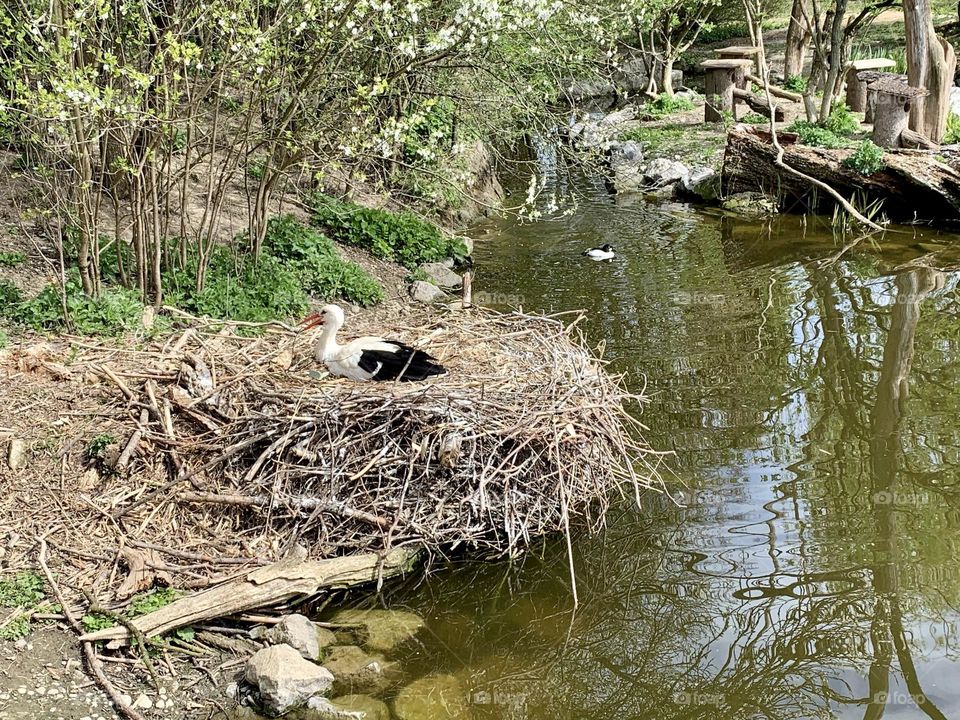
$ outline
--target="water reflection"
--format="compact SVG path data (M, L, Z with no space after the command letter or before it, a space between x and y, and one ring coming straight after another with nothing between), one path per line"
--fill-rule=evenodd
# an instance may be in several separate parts
M478 695L474 715L480 718L929 718L960 717L960 687L950 681L958 671L960 495L956 491L960 444L957 274L955 258L919 234L895 237L882 249L860 246L835 263L823 262L838 249L829 233L791 217L756 225L637 201L616 204L598 192L572 218L481 228L490 237L477 246L477 291L517 299L529 310L590 309L589 334L634 384L647 383L653 399L644 417L655 445L676 450L679 507L665 498L649 498L642 509L623 508L603 537L577 539L576 563L581 609L572 615L564 547L550 543L514 566L464 566L390 592L385 601L426 612L431 633L408 661L416 673L441 669L459 674ZM610 240L621 255L615 263L581 264L578 251ZM933 246L940 256L919 258Z

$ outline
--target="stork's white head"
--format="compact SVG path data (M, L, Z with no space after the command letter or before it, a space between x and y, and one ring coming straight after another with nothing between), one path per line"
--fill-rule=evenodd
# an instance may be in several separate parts
M303 329L310 329L320 325L331 327L335 330L340 328L345 323L345 316L342 308L335 304L329 304L324 306L316 313L310 315L305 318L302 324Z

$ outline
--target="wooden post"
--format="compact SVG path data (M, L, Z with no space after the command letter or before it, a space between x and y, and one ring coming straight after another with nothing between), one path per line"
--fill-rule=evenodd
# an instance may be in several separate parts
M915 100L928 94L925 89L911 87L895 79L883 78L872 83L869 88L876 92L876 107L874 113L873 142L882 148L892 148L901 147L900 135L908 127L911 109Z
M728 60L749 60L750 64L743 70L743 75L737 77L737 88L742 89L747 89L747 68L753 68L759 57L760 48L753 46L730 46L728 47L713 49L719 59Z
M706 70L705 89L706 98L705 111L705 122L723 122L725 112L735 113L734 92L739 72L745 74L746 68L752 65L752 61L745 59L713 59L702 62L701 66Z
M854 61L848 64L846 76L846 103L850 110L858 112L865 112L867 99L867 86L868 82L863 79L863 72L868 71L878 71L887 68L895 67L895 61L883 58L874 58L876 59L860 60ZM871 81L876 78L870 77Z
M462 308L466 309L472 306L472 273L469 270L462 275Z

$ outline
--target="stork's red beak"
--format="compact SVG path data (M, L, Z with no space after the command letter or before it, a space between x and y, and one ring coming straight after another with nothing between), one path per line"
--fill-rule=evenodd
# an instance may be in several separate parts
M319 313L312 313L304 318L301 324L302 329L305 330L311 329L324 324L324 317Z

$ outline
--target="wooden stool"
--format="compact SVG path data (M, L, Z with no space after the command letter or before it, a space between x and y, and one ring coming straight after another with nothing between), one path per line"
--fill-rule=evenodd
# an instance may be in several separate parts
M894 67L896 63L892 60L884 58L851 61L847 66L846 77L846 103L850 110L863 113L866 109L868 83L861 79L860 73L864 71L876 71Z
M882 148L895 148L900 146L900 135L907 129L912 101L916 98L930 94L925 89L912 87L898 79L889 77L877 80L870 84L869 89L876 93L877 99L874 113L873 142Z
M745 83L747 68L752 66L752 61L748 59L713 59L704 61L699 65L706 70L705 89L706 98L705 109L705 122L722 122L724 112L735 113L734 96L734 90L738 83Z
M759 55L760 48L753 46L730 46L728 47L713 49L719 59L730 60L748 60L752 63L747 67L753 67ZM742 90L747 89L746 69L744 76L738 79L737 87Z

